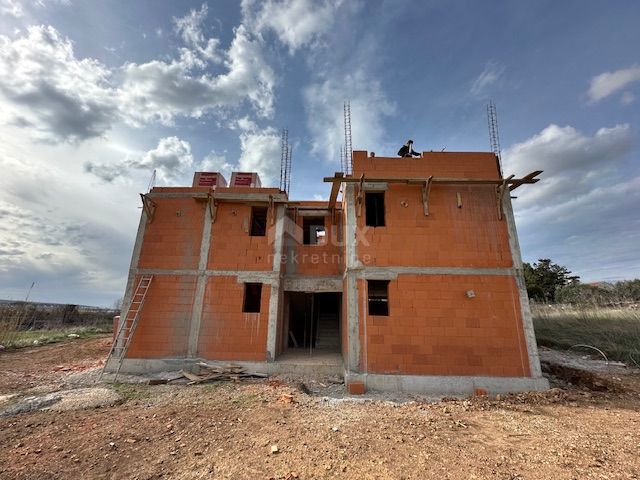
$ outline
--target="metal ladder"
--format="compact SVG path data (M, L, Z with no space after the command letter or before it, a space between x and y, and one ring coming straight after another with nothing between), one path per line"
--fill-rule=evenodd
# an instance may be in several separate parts
M116 380L123 363L125 356L140 318L140 314L143 308L144 302L152 280L154 275L143 275L140 279L133 295L132 300L126 315L120 322L115 340L113 343L106 361L98 380L100 382L111 359L117 359L117 367L115 374L114 381Z

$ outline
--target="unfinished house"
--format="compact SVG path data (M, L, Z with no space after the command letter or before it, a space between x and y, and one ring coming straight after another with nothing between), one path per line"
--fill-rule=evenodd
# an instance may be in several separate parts
M548 388L548 382L542 377L524 279L510 192L521 185L536 182L537 171L522 178L503 178L494 153L424 152L421 158L385 158L354 151L350 174L337 173L323 180L332 184L328 201L290 201L284 190L263 187L256 173L236 172L228 184L220 173L197 172L191 187L156 187L142 197L143 207L129 274L122 317L105 371L144 372L181 369L203 360L231 362L261 373L340 374L351 393L363 393L366 389L461 394L510 392Z

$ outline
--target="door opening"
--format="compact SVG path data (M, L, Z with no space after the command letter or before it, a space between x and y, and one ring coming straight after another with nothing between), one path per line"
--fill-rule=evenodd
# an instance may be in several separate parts
M287 348L292 349L307 350L311 355L314 351L331 352L340 352L340 327L341 294L337 292L315 293L289 292L289 314Z

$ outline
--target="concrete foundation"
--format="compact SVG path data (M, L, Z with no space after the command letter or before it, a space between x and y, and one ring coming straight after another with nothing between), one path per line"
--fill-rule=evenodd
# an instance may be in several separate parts
M476 389L482 389L491 394L501 394L531 391L543 391L549 388L548 380L544 378L500 377L468 376L427 376L409 375L359 374L345 373L345 384L363 382L367 390L395 392L401 391L419 393L429 395L449 395L464 396L473 395Z

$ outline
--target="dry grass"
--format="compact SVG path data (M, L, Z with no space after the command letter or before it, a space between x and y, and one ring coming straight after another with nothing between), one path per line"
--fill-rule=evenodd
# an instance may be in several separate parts
M18 307L11 307L4 305L0 307L0 345L4 345L6 347L14 343L18 337L21 329L26 322L31 312L29 308L28 304L23 304Z
M603 308L592 307L586 308L580 308L562 305L533 305L532 311L535 330L538 344L557 349L566 349L578 344L585 344L593 346L605 352L609 358L629 363L640 363L640 311L631 309Z
M26 346L52 343L67 339L68 334L76 334L82 337L88 337L96 334L110 332L112 328L113 311L105 309L96 309L78 308L72 305L50 305L19 302L21 303L0 305L0 344L7 348L17 348Z
M6 342L1 344L6 348L20 348L32 346L43 345L69 340L71 338L89 338L111 332L110 328L106 327L70 327L68 328L18 331L12 332Z

